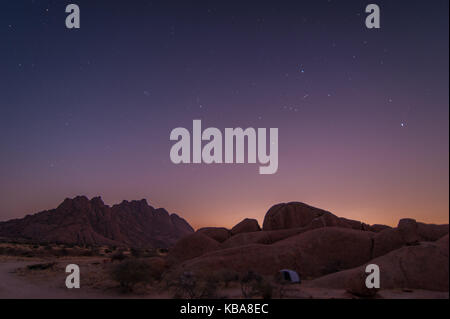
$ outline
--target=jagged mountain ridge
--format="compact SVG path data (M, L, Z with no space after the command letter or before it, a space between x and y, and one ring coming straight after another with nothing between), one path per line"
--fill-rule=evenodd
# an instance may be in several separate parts
M192 227L182 218L175 214L170 214L163 208L156 209L149 205L145 199L137 201L124 201L119 204L111 206L105 205L100 197L95 197L90 200L84 196L79 196L72 199L68 198L55 209L43 211L20 219L16 219L0 223L0 237L21 238L39 242L55 242L75 244L104 245L114 245L136 247L170 247L180 238L194 231Z

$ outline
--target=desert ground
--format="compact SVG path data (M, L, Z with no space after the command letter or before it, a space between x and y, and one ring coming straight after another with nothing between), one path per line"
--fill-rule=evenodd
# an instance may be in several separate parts
M281 284L273 278L263 278L270 288L263 288L258 291L243 294L243 284L238 277L232 278L232 273L220 273L214 278L198 280L197 284L181 283L169 275L163 276L166 270L158 269L166 257L165 252L138 252L117 248L115 252L111 248L99 247L75 247L63 245L43 245L16 243L4 243L0 243L0 298L43 299L57 299L86 298L90 299L141 298L157 299L162 298L209 298L234 299L247 298L328 299L332 298L345 299L357 299L362 297L350 293L345 289L334 289L315 286L315 280L304 280L299 284ZM449 299L448 292L429 291L418 289L386 289L378 292L374 299L409 299L413 298L428 299ZM137 279L126 288L114 274L114 270L126 262L133 263L141 263L152 269L152 274L151 278ZM77 289L68 289L65 285L66 274L65 267L69 264L77 264L80 268L81 287Z
M390 298L449 298L449 224L427 224L408 218L401 219L396 227L377 224L369 225L357 220L350 220L300 202L276 204L266 213L262 227L257 220L246 218L230 229L223 227L207 227L194 230L181 218L161 210L155 210L144 201L125 202L112 208L105 206L99 198L78 197L73 200L65 200L56 210L43 212L18 220L14 220L0 224L3 234L0 238L0 298L174 298L181 299L262 298L267 299L282 298L370 298L375 299ZM80 270L80 288L67 289L66 284L66 267L70 264L77 264ZM380 285L367 288L367 265L376 266Z

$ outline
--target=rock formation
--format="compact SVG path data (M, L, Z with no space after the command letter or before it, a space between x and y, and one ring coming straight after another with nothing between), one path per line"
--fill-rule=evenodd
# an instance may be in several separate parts
M338 217L329 212L300 203L289 203L274 205L267 213L261 231L256 221L246 219L237 225L230 231L223 228L205 228L179 241L169 253L169 260L173 261L169 274L174 275L185 271L200 274L229 270L241 273L253 271L263 275L271 276L283 269L291 269L296 271L302 279L310 279L309 284L319 287L343 289L354 295L362 297L373 297L378 291L365 288L365 264L374 263L380 266L382 289L399 288L408 288L441 291L448 291L448 235L449 229L448 225L435 225L420 223L412 219L401 219L397 228L381 225L368 225L362 222Z
M92 245L112 245L138 247L156 247L165 248L171 246L182 237L193 232L192 228L186 221L175 214L170 214L163 208L156 209L147 204L147 200L133 201L125 201L111 207L105 205L100 197L95 197L90 200L83 195L72 199L67 199L55 209L41 212L33 215L29 215L22 219L17 219L0 223L0 237L22 238L38 242L53 242Z

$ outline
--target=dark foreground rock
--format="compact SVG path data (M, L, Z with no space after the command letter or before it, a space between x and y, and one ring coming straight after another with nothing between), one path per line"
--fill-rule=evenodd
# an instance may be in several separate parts
M380 289L391 289L395 288L416 289L432 290L437 291L448 291L449 287L449 266L448 243L449 239L447 235L437 242L433 243L429 242L424 242L414 246L406 246L374 259L356 268L334 273L315 280L309 283L308 286L315 287L324 287L337 289L342 288L351 291L363 291L365 286L364 281L359 281L355 283L355 278L366 278L365 270L366 264L375 264L379 266L380 270Z

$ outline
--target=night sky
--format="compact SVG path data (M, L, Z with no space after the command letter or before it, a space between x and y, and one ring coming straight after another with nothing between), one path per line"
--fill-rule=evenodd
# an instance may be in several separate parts
M278 202L300 201L328 210L340 216L376 223L395 225L401 217L411 217L425 222L449 223L449 0L417 1L355 1L351 0L267 1L222 1L4 0L0 7L0 221L55 207L65 198L83 194L89 197L100 195L108 205L127 200L146 198L150 204L180 214L194 226L231 226L246 217L262 220L268 208ZM201 119L203 127L279 128L279 169L275 175L258 175L259 164L202 164L174 165L170 160L170 131L178 126L192 130L193 119ZM365 24L365 5L376 2L381 8L381 29L366 29ZM79 4L81 11L81 30L65 28L65 7L70 3Z

